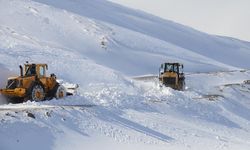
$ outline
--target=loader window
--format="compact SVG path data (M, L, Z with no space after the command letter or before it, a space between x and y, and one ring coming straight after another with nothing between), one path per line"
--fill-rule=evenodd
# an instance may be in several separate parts
M179 72L182 73L183 73L183 66L179 66Z
M165 71L171 71L171 65L166 64L165 69Z
M159 69L159 74L163 74L164 72L164 67L162 63L161 66Z
M39 69L40 76L44 76L45 74L45 70L43 66L40 66Z
M173 72L178 72L178 66L174 65L173 66Z
M36 73L36 66L34 65L30 65L32 66L29 66L25 74L27 76L35 75Z

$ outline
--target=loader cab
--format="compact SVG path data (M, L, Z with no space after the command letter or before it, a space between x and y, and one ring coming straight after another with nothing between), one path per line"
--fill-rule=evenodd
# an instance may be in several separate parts
M32 76L45 77L46 75L46 70L48 69L47 64L25 64L24 67L25 67L24 72L25 70L25 76Z
M182 74L183 72L183 64L177 63L164 63L162 64L161 65L161 66L159 70L159 75L161 75L167 72L171 72L179 74Z

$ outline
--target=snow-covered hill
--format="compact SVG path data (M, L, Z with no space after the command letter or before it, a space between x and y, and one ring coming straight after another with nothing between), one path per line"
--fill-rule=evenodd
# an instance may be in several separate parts
M91 59L96 63L119 71L129 75L134 75L150 73L155 73L160 63L167 60L174 60L181 61L186 64L186 71L204 71L232 69L233 67L242 68L249 68L248 57L250 54L250 44L237 40L209 35L178 24L136 11L102 0L87 0L83 1L57 0L52 1L46 0L36 1L1 1L1 39L6 42L0 44L2 50L17 49L19 50L24 49L38 49L38 51L42 48L52 50L56 54L60 54L61 49L65 50L79 57ZM24 59L34 60L34 57Z
M38 103L29 102L22 104L0 106L0 149L84 149L167 149L212 149L247 149L250 145L250 115L250 86L242 81L250 79L250 62L250 43L231 38L209 35L185 26L103 0L0 0L0 82L1 88L9 75L18 72L18 65L27 61L39 63L48 63L50 72L54 73L66 82L78 83L80 87L77 95L59 101L55 100ZM187 90L183 92L175 91L168 88L160 88L154 80L146 82L134 80L130 77L147 74L157 74L159 65L166 61L178 61L184 63L187 74Z

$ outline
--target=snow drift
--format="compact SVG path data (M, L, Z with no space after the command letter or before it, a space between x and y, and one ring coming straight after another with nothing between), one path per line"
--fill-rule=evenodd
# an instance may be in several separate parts
M0 79L0 87L2 88L6 86L8 77L15 75L16 74L12 72L4 67L2 67L4 66L0 64L0 74L1 72ZM0 95L0 105L2 104L6 104L7 102L6 98L4 96Z

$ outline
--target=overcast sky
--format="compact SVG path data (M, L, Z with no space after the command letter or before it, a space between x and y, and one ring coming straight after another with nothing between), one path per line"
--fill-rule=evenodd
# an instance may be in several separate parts
M237 38L244 40L250 41L250 0L110 0L133 8L142 10L155 15L186 25L190 26L201 31L207 32L207 33L220 35L229 36Z

